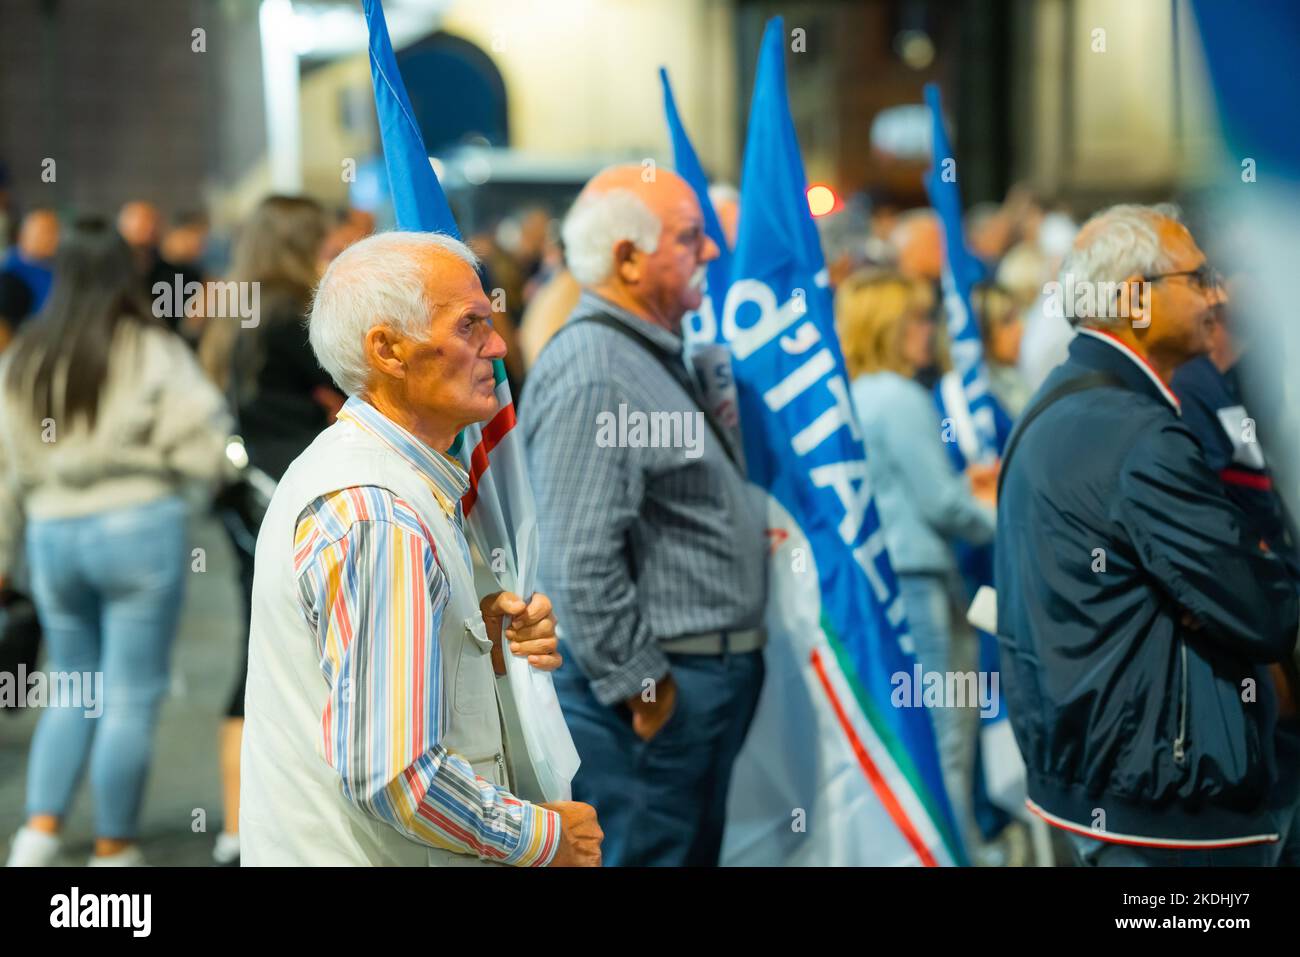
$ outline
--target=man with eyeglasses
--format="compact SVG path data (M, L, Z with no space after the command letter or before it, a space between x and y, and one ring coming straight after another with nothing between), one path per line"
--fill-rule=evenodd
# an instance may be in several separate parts
M1294 718L1280 717L1272 666L1291 658L1300 617L1296 591L1284 563L1264 545L1207 461L1170 385L1175 369L1209 349L1209 333L1225 292L1174 208L1123 205L1104 210L1084 225L1062 266L1062 282L1109 291L1071 320L1078 331L1065 362L1051 373L1025 411L1004 452L996 544L999 643L1009 716L1027 768L1029 810L1067 832L1082 865L1272 865L1291 858L1300 753Z

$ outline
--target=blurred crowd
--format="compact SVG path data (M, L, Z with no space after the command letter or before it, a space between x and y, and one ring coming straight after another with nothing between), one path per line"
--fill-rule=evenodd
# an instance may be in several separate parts
M196 508L216 512L236 553L247 622L258 527L274 482L340 410L346 398L312 355L305 326L315 286L330 261L375 230L374 216L357 209L330 211L305 197L271 196L262 201L225 243L215 243L207 215L182 210L169 217L145 199L126 202L112 220L31 209L10 217L0 264L0 348L4 348L0 455L6 475L0 520L0 575L7 609L32 602L41 620L50 668L104 672L105 710L96 722L59 708L41 716L28 763L28 819L10 857L37 861L56 843L62 820L85 769L95 798L95 864L139 864L138 825L159 702L165 691L189 555L184 523ZM977 586L992 583L999 465L968 456L945 430L954 413L942 288L944 236L936 212L872 192L821 222L841 341L874 491L906 606L917 658L927 672L976 668L979 644L965 613ZM966 242L984 270L973 300L1003 444L1036 392L1066 357L1075 329L1049 307L1046 290L1079 237L1079 225L1065 208L1016 185L1001 203L976 204L965 215ZM516 397L546 344L577 308L582 289L565 264L559 225L545 206L525 206L467 242L478 255ZM977 800L974 713L950 708L933 714L946 786L968 846L981 864L1019 862L1023 851L1004 838L1008 812ZM219 729L214 753L223 773L225 821L213 852L219 864L238 861L239 754L246 660ZM1218 443L1215 471L1239 478L1230 489L1260 521L1275 549L1295 563L1290 527L1259 479L1265 464L1243 474L1240 451ZM1199 390L1231 389L1242 347L1217 302L1213 350L1183 377L1189 409ZM256 316L214 314L206 283L255 285ZM736 189L719 184L712 197L732 240L740 210ZM1203 429L1209 437L1218 424L1211 402ZM182 309L172 307L171 289L182 289Z

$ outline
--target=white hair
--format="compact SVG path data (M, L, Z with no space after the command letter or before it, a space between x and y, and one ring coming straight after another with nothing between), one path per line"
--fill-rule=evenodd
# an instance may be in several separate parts
M1079 231L1074 244L1061 263L1060 280L1063 285L1088 283L1095 289L1104 284L1119 284L1133 274L1145 276L1168 271L1173 263L1160 238L1159 227L1163 220L1181 221L1179 209L1170 203L1151 206L1135 204L1118 204L1094 214ZM1127 321L1124 317L1106 318L1108 304L1089 298L1094 304L1091 317L1073 312L1070 320L1075 326L1085 319L1101 324L1115 324Z
M923 224L938 224L939 220L937 212L931 207L915 207L907 210L899 214L891 231L889 239L894 248L900 248L908 242L912 231Z
M740 193L735 186L727 182L717 182L709 185L707 191L710 202L715 208L726 203L740 203Z
M315 291L309 322L309 342L318 361L343 392L351 396L361 394L372 371L366 357L365 335L373 326L386 325L402 334L418 340L427 337L431 313L441 304L428 300L428 250L455 257L477 270L479 261L472 251L460 241L446 234L392 231L371 235L346 248L329 266Z
M627 239L643 252L652 253L657 249L662 223L641 198L627 189L612 189L607 191L579 196L561 226L567 267L582 286L598 285L608 279L614 269L614 246Z

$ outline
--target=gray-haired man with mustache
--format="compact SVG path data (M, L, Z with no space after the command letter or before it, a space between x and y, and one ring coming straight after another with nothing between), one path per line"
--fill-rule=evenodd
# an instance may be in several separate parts
M709 419L682 359L681 318L700 305L704 268L719 252L704 232L701 210L692 189L674 173L624 166L604 170L589 183L567 217L563 231L569 268L584 288L575 314L543 351L530 375L520 405L532 476L539 499L541 579L556 608L570 665L554 675L562 706L583 762L574 784L574 798L595 805L605 833L603 854L606 864L712 865L718 863L729 775L754 712L763 678L763 618L766 595L766 543L763 499L745 481L737 437Z

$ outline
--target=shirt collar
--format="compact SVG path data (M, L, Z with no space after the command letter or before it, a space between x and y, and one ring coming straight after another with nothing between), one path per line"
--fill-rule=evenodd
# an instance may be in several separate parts
M463 468L451 457L429 446L364 400L354 396L349 398L337 416L337 420L349 423L378 438L395 451L428 482L440 506L449 518L459 521L459 503L469 487L469 479Z
M1155 387L1159 393L1177 414L1181 415L1181 404L1177 397L1156 373L1153 367L1141 356L1111 333L1101 330L1080 326L1077 330L1079 334L1085 335L1107 344L1125 356L1136 365Z
M681 355L683 351L683 340L681 336L636 315L598 294L587 289L583 289L573 316L592 313L602 313L628 325L648 338L657 345L674 355Z

